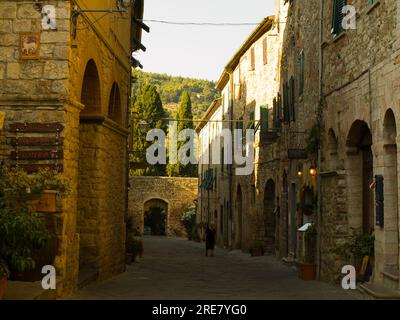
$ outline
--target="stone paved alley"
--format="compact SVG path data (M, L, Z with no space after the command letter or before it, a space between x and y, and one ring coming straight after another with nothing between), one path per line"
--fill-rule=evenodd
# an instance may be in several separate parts
M78 292L72 299L147 299L151 300L156 299L267 299L359 299L363 297L356 291L348 292L329 284L315 281L307 282L298 279L295 268L284 265L274 258L268 256L260 257L255 257L236 251L229 251L217 248L215 258L208 258L204 256L203 244L195 243L187 240L162 237L145 237L144 241L145 251L143 258L138 262L128 267L126 272L107 281L89 286Z

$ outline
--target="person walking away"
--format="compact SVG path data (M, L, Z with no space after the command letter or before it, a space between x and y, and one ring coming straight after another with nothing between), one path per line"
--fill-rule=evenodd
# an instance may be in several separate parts
M212 257L214 256L215 238L215 234L216 232L213 226L208 225L206 231L206 255L207 257L210 250L210 256Z

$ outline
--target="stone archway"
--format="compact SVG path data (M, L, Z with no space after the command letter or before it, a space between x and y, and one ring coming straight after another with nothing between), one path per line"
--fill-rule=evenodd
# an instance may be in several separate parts
M243 197L242 190L240 185L239 184L237 188L236 199L236 207L235 205L236 211L236 220L234 224L235 226L235 238L234 236L235 242L235 246L238 250L242 248L243 236Z
M391 269L398 273L399 263L399 219L398 214L399 210L398 205L398 172L397 149L397 145L396 141L397 135L397 131L395 117L393 112L390 108L385 115L383 126L384 150L383 158L384 166L384 170L383 174L384 178L384 195L385 211L384 234L384 263L385 269Z
M133 225L137 232L143 234L144 232L145 216L146 212L151 206L160 208L166 210L166 235L171 237L176 236L181 237L186 236L186 231L181 221L182 215L189 206L193 205L197 198L198 178L180 178L148 176L136 176L129 179L129 206L128 213L132 217Z
M263 207L264 219L264 235L266 252L270 254L275 254L275 235L276 229L275 206L275 184L273 180L269 179L266 184L264 192L264 203Z
M373 191L369 188L373 180L373 167L372 140L372 134L366 122L357 119L352 125L348 134L346 144L347 148L346 161L346 167L348 191L348 215L350 227L361 231L366 234L370 234L374 228L374 204Z
M115 81L112 86L109 99L108 116L110 119L117 123L121 125L122 123L122 109L120 92L118 84Z
M100 266L100 240L98 236L100 231L99 226L99 222L100 204L98 200L100 197L98 190L91 187L91 181L95 180L98 174L96 157L93 153L93 133L96 127L92 124L81 122L79 126L79 155L78 178L78 200L77 204L78 208L77 227L80 239L79 250L79 282L80 286L85 285L89 278L97 279ZM99 75L95 62L91 59L87 64L83 79L81 95L81 101L84 106L84 109L80 115L92 115L100 112L101 108L101 93Z
M77 225L80 240L79 259L79 286L83 286L95 280L107 278L115 273L122 272L125 267L124 261L125 257L125 223L124 218L126 211L126 142L128 131L106 117L102 111L102 91L100 79L101 74L94 60L88 61L83 77L81 95L81 102L84 107L80 115L79 128L79 147L77 205L78 212Z

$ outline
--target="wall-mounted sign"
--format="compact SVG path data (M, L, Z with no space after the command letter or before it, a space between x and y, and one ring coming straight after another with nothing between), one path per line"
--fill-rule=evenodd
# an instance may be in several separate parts
M39 59L40 55L40 33L38 32L31 32L27 33L20 33L20 59L23 60Z
M43 30L55 30L57 29L56 18L56 10L54 6L55 5L44 5L41 12L42 16L42 26Z
M5 114L5 112L0 112L0 130L2 130L4 126Z

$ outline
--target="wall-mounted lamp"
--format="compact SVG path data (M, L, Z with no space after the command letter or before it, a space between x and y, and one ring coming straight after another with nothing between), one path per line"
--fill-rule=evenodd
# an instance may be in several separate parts
M314 177L317 175L317 169L313 166L311 167L310 168L310 174L313 178Z
M298 177L301 177L303 174L303 169L301 164L299 164L297 169L297 173Z

